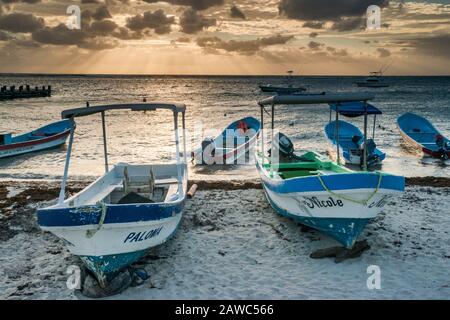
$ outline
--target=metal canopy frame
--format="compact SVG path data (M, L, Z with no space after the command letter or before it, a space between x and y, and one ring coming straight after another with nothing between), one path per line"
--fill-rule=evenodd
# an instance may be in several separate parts
M176 152L176 158L178 181L178 187L180 191L182 187L182 178L180 152L179 137L178 114L181 113L182 117L183 141L183 160L185 165L187 163L186 148L186 137L185 114L186 108L184 104L164 103L135 103L133 104L117 104L89 107L77 108L65 110L61 113L62 119L70 119L71 123L69 142L66 157L63 178L60 191L58 204L62 203L65 198L65 188L67 183L68 173L75 129L75 123L74 118L100 113L101 114L103 137L104 156L105 166L105 174L109 172L108 153L107 149L106 126L105 112L111 110L151 111L155 111L160 109L173 111L174 121L175 142Z
M372 99L376 96L370 93L346 93L328 94L325 92L320 93L304 94L282 95L273 96L262 100L258 102L261 109L261 129L264 129L264 118L265 106L271 105L271 148L273 151L273 134L274 128L275 106L278 105L290 105L313 104L337 104L336 121L339 119L338 113L339 105L340 103L351 102L363 102L365 105L364 123L365 121L364 132L364 147L363 170L367 171L367 148L366 144L367 130L367 101ZM261 142L261 148L263 156L262 159L262 165L264 165L265 154L264 151L264 134L263 132ZM273 152L271 152L270 167L270 174L273 175ZM338 139L337 142L337 163L340 164L340 157ZM336 134L337 140L339 135L339 129L337 124L336 126ZM330 111L330 122L331 120L331 109Z

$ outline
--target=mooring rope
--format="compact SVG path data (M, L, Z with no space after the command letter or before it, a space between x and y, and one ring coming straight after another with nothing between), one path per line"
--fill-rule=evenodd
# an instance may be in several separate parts
M381 172L378 172L378 181L377 185L375 189L367 199L363 200L354 199L341 194L336 193L330 190L325 184L320 175L317 176L324 189L331 194L337 197L339 197L345 200L359 204L365 205L365 207L368 203L375 195L379 190L381 184L382 176Z
M86 237L88 238L92 238L96 233L96 232L100 230L104 223L105 217L106 217L107 207L105 203L106 202L101 201L97 204L101 206L102 214L100 218L99 224L98 224L96 229L86 231Z

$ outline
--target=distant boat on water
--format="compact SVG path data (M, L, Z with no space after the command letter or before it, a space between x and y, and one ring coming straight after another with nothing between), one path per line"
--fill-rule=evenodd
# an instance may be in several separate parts
M275 85L271 84L259 85L259 89L260 88L262 92L268 93L287 94L291 94L299 92L306 91L306 88L301 86L295 86L292 82L292 74L293 72L294 71L291 70L287 71L288 75L286 79L286 84L284 85Z
M371 72L369 76L362 81L360 81L356 82L357 86L360 87L378 88L385 87L389 87L389 84L385 82L385 81L382 77L382 72L380 71L374 71L376 72Z

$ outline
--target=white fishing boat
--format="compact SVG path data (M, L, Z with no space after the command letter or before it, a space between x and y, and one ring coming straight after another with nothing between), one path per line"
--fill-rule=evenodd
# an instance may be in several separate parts
M71 121L71 128L69 144L59 200L57 204L46 208L39 209L37 213L39 226L44 230L50 232L63 239L70 251L81 258L88 269L94 273L101 286L105 286L119 272L142 257L151 248L167 241L175 232L180 222L186 198L187 180L185 128L185 106L178 104L156 103L141 103L139 104L117 104L74 109L63 111L62 117ZM117 110L146 111L155 111L161 109L172 110L174 119L176 163L162 164L135 164L119 163L109 170L106 135L105 112ZM104 143L105 174L80 192L66 199L65 192L74 134L74 119L79 117L101 113ZM182 117L183 139L183 160L180 159L178 124L180 112Z
M350 102L365 102L374 96L364 93L330 94L322 93L271 97L259 102L261 109L261 127L264 128L264 115L267 107L271 108L271 123L272 133L270 149L270 156L264 140L264 129L260 140L261 144L256 153L256 166L262 181L263 187L268 200L276 212L284 216L289 217L301 223L318 230L334 238L347 248L351 248L354 244L367 223L372 219L383 209L390 199L404 191L404 177L381 172L355 172L312 151L300 155L295 152L293 144L287 137L280 133L275 134L274 129L275 105L292 105L292 107L307 104L316 104L327 103L336 104ZM366 159L364 156L364 167L367 167Z
M389 87L389 84L382 78L383 74L382 71L377 71L373 72L370 72L370 75L362 81L357 81L356 83L358 87L379 88L385 87Z

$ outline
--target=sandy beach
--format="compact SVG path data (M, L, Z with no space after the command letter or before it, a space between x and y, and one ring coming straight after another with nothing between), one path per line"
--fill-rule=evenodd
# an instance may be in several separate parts
M198 182L199 189L194 198L188 201L180 228L172 240L152 250L134 266L146 269L151 278L140 286L131 288L112 298L119 299L448 299L450 295L450 251L450 215L444 213L450 192L450 178L409 178L404 195L390 202L372 223L368 225L360 239L367 239L371 248L357 258L335 263L332 258L312 259L308 256L315 250L337 245L335 241L313 230L303 227L288 219L278 216L269 205L258 181L251 181L241 184L233 182ZM67 288L67 266L80 264L79 259L69 253L61 241L51 234L40 230L36 223L35 208L55 203L59 188L55 182L4 182L0 183L0 255L0 299L85 299L81 294ZM368 277L367 268L372 265L380 266L381 274L381 289L368 290L366 283ZM70 183L69 192L78 192L85 183Z

